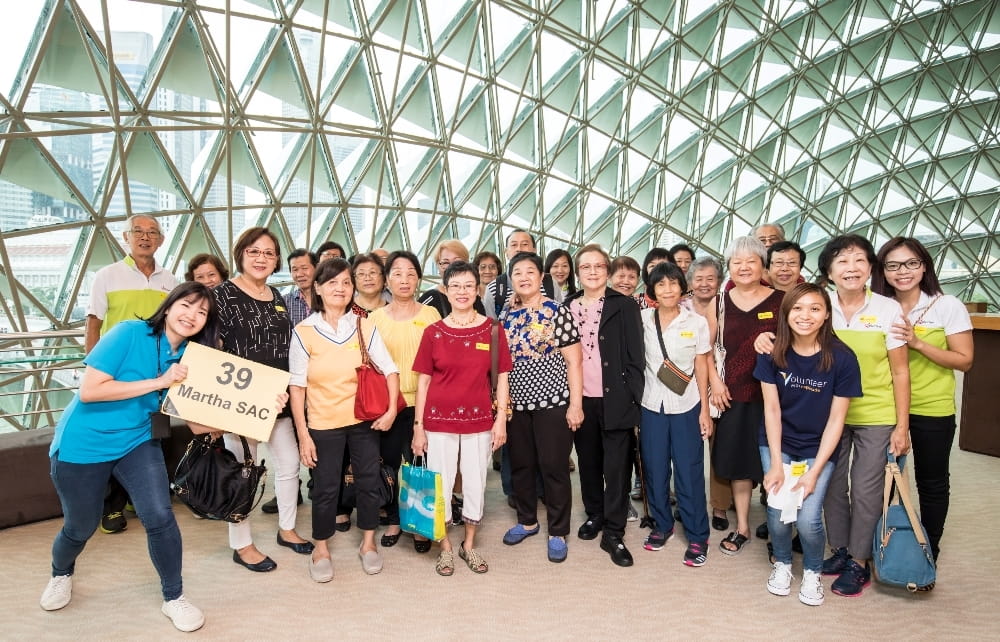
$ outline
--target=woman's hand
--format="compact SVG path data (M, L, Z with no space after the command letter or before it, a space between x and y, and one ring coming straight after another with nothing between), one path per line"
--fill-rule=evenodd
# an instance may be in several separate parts
M764 476L763 483L763 488L770 494L776 493L784 483L784 468L780 460L776 461L772 460L772 464L770 468Z
M584 414L581 406L570 404L567 410L566 415L567 422L570 429L575 432L581 425L584 418Z
M727 386L720 380L713 382L709 395L710 404L721 411L730 408L730 402L732 398Z
M426 454L427 440L426 434L422 427L414 427L414 435L411 444L411 449L415 457L416 456L423 456Z
M276 399L276 404L275 409L280 413L284 409L288 402L290 397L287 391L286 391L279 394Z
M714 423L707 408L703 408L699 414L699 425L701 437L704 441L712 436L714 429Z
M813 493L817 480L820 469L815 467L812 467L800 477L798 483L790 489L794 492L798 490L803 490L802 498L803 500Z
M891 433L890 440L890 452L897 457L907 454L910 450L910 445L909 430L906 428L897 428Z
M507 442L506 417L502 415L502 411L500 411L494 421L491 432L491 445L494 452L501 448Z
M178 363L174 363L161 376L157 378L158 385L158 389L163 389L168 388L172 385L177 382L183 381L186 377L188 373L188 366Z
M313 439L308 434L304 436L300 435L299 442L300 460L304 466L311 468L315 468L318 460L315 445Z
M771 354L776 336L774 332L761 332L754 341L754 350L759 354Z
M892 336L906 343L908 347L919 350L918 345L920 340L915 334L914 327L904 315L901 319L892 325L891 332Z
M391 407L386 413L372 422L371 428L374 430L384 432L389 431L392 427L397 414L395 408Z

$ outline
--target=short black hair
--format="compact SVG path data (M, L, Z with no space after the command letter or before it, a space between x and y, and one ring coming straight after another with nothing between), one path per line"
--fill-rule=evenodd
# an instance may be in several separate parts
M418 257L412 252L405 250L396 250L389 254L385 262L385 269L386 275L390 271L394 262L399 259L403 259L411 263L417 274L418 279L423 278L423 272Z
M509 233L505 239L505 245L509 243L511 237L516 233L523 233L528 235L532 242L532 245L537 248L537 243L534 235L527 230L519 228L516 228Z
M312 294L311 309L314 311L324 311L322 299L316 286L323 284L346 271L350 277L352 289L354 285L354 279L350 264L345 259L339 258L331 258L321 262L315 273ZM350 304L349 303L345 311L350 310Z
M157 336L162 336L165 330L166 317L169 310L177 301L193 297L197 301L205 299L208 303L208 312L205 325L200 332L188 338L189 341L194 341L210 347L216 348L219 334L219 316L215 298L210 287L196 281L185 281L174 288L167 296L157 309L146 321L152 335Z
M442 279L443 284L447 286L451 278L457 275L464 273L473 274L477 288L480 282L478 271L471 263L460 260L456 260L449 265L445 270Z
M290 253L287 258L287 262L290 270L292 260L298 258L305 256L309 257L314 268L318 265L318 254L311 252L304 248L298 248Z
M773 253L794 250L799 254L800 264L804 268L806 260L806 253L799 244L791 241L778 241L771 245L767 251L767 258L765 268L769 269Z
M671 247L668 251L672 257L679 251L686 251L691 255L692 261L696 258L695 250L688 245L684 243L678 243Z
M877 255L870 241L866 238L857 234L847 234L832 238L824 247L820 253L818 260L819 277L817 281L822 285L830 285L829 270L836 256L842 251L851 247L856 247L864 251L874 273L877 263Z
M338 243L331 241L327 241L322 244L317 248L316 252L317 256L321 255L328 250L335 249L339 251L341 255L341 258L347 258L347 253L342 245Z
M648 279L649 275L647 267L650 262L655 259L664 259L668 262L675 263L674 259L669 250L659 247L653 247L646 255L641 265L641 277L644 284L649 287Z
M687 282L684 274L680 267L670 261L657 264L649 274L647 284L647 293L652 299L655 285L664 280L669 280L677 282L679 284L682 294L688 292Z
M508 275L512 271L515 265L520 262L527 260L534 264L540 274L544 274L542 258L537 253L531 252L519 252L510 259L508 266Z

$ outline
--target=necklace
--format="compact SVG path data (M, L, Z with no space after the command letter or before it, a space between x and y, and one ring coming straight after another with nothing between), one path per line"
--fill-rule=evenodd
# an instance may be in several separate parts
M252 295L259 298L264 296L268 289L268 287L266 283L261 287L259 292L254 292L253 287L251 283L244 275L240 275L240 278L245 287L244 289L248 290L250 293Z
M478 316L478 313L474 312L472 316L468 320L462 321L457 318L454 314L450 312L449 317L454 325L455 324L458 327L467 327L473 324Z
M585 301L586 297L581 297L581 301L574 301L574 305L570 305L570 310L576 322L581 340L585 360L593 360L596 354L597 338L605 300L603 296L595 300L598 306L592 308Z

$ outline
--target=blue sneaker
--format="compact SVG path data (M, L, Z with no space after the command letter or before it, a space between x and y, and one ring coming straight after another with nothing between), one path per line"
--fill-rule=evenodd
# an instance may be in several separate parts
M867 566L863 567L852 559L850 559L843 573L833 582L831 589L835 594L846 597L857 597L861 595L864 589L871 584L871 574Z
M846 548L842 547L833 550L833 555L823 561L822 568L822 575L830 576L833 575L839 575L844 572L851 558Z
M568 553L568 547L566 543L565 538L557 536L553 536L548 538L548 561L556 563L560 563L566 560Z
M529 530L525 529L522 525L518 523L507 531L503 537L503 543L507 545L515 545L520 543L529 536L537 535L540 531L540 525L536 525L535 529Z

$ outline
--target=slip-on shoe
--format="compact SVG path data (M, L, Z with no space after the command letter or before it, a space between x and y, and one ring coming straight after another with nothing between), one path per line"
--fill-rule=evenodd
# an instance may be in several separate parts
M309 570L310 576L316 583L326 583L332 580L334 573L331 559L327 557L316 560L310 560L310 565Z
M359 557L360 557L363 569L367 574L372 575L377 574L382 571L383 565L383 559L381 554L378 550L365 552L359 551Z
M277 565L270 557L266 557L259 562L251 564L243 560L235 549L233 552L233 561L238 564L254 572L269 572L276 569Z
M507 545L515 545L520 543L529 536L537 535L540 531L540 524L536 526L533 530L528 530L524 528L522 524L518 523L507 531L503 537L503 543Z
M291 542L284 540L279 532L277 535L277 544L291 549L296 553L305 555L313 552L314 548L314 544L308 541L300 543Z

